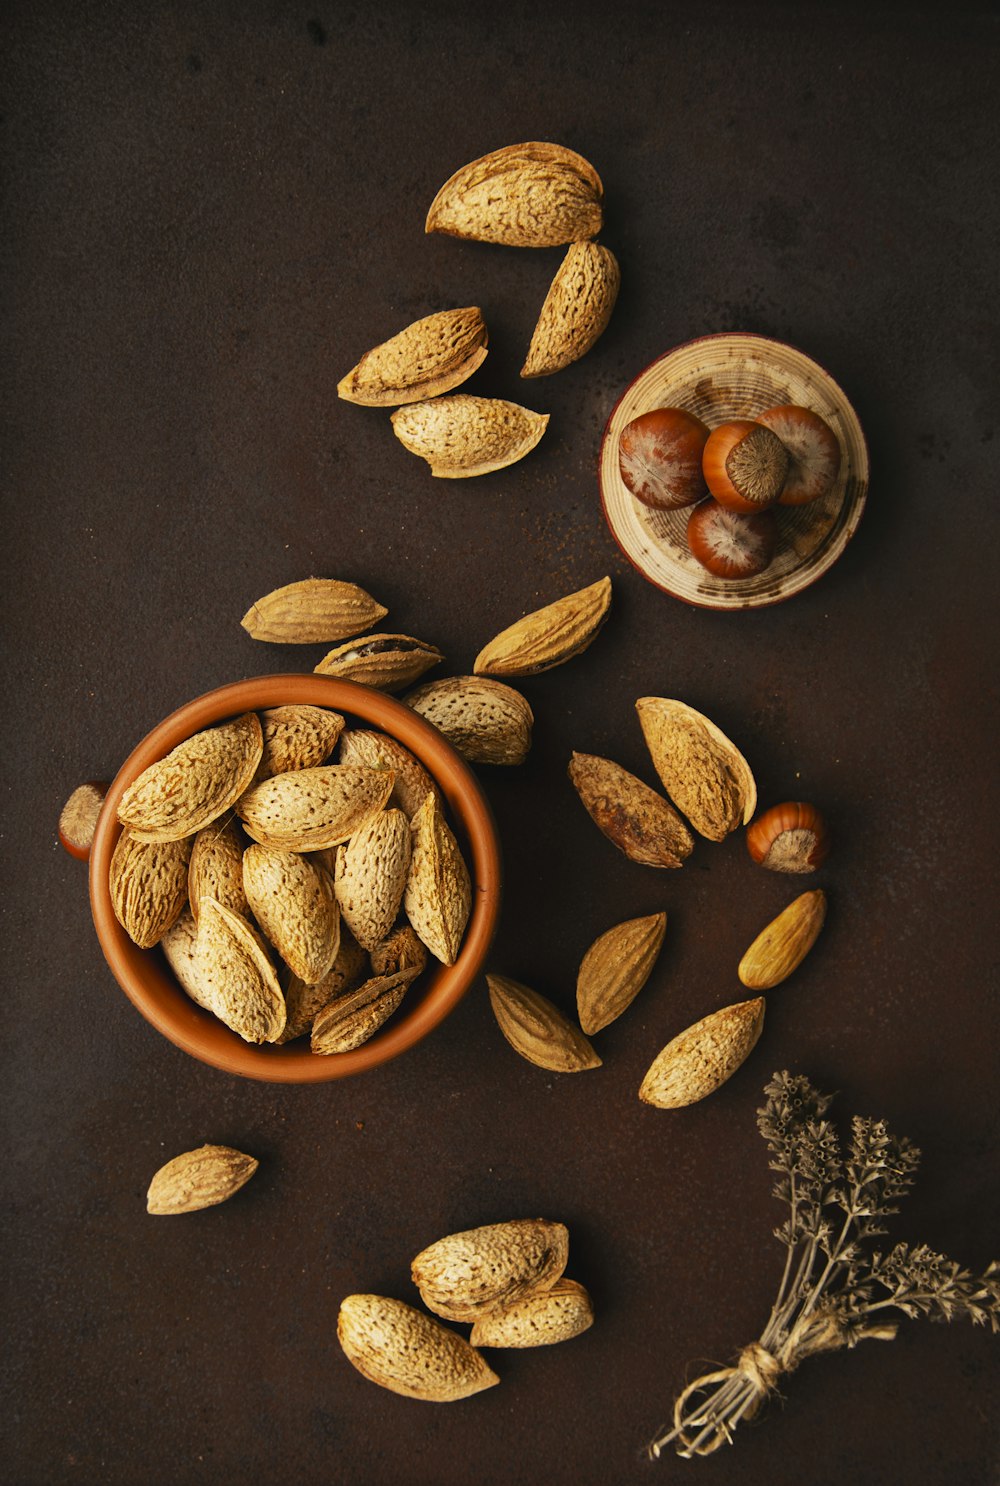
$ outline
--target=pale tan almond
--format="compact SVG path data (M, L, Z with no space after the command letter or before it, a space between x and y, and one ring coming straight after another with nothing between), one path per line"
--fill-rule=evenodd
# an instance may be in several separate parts
M427 462L432 476L451 479L474 477L505 468L525 457L538 444L548 424L549 415L536 413L510 401L458 394L426 402L405 405L391 415L393 430L404 447Z
M119 821L130 827L136 840L171 841L191 836L230 810L252 781L263 751L262 729L255 713L247 713L233 721L200 732L185 740L159 761L146 768L125 791L118 806Z
M718 842L743 823L750 822L756 807L756 785L747 761L731 741L709 719L680 701L649 696L636 701L637 713L652 761L669 796L699 834Z
M472 893L469 873L454 835L444 818L434 796L428 795L411 822L411 862L403 898L406 915L413 929L431 953L444 964L451 965L457 959L471 909Z
M263 737L263 752L254 783L258 783L277 774L324 764L333 751L344 727L345 719L335 711L303 704L293 704L266 710L260 714Z
M314 668L316 673L353 681L387 691L392 691L412 684L444 658L441 651L431 645L409 636L394 634L369 634L348 642L331 650Z
M556 1072L570 1073L601 1067L601 1061L584 1034L560 1012L550 1000L520 983L503 976L487 975L492 1008L501 1032L517 1053L537 1066Z
M385 806L393 786L392 772L349 766L329 765L280 774L256 786L240 798L237 808L248 834L258 843L290 851L317 851L344 842Z
M312 1024L311 1049L315 1055L329 1055L351 1051L367 1042L399 1007L408 988L419 972L416 968L409 968L388 976L371 978L355 990L335 998L318 1012Z
M456 750L469 762L515 766L523 763L530 749L533 720L532 710L524 697L512 687L488 677L459 676L426 683L404 697L403 701L439 729Z
M595 242L578 242L570 246L554 278L542 307L520 375L526 379L550 375L563 369L587 353L603 333L609 323L620 288L620 269L614 253Z
M463 1337L401 1301L370 1294L354 1294L345 1298L339 1310L337 1335L348 1361L367 1379L402 1396L434 1402L454 1402L499 1383L499 1378Z
M370 950L370 960L373 971L380 976L391 975L402 969L416 968L419 974L425 969L428 961L428 951L410 925L406 924L395 930Z
M438 312L414 322L387 341L370 350L352 371L337 384L339 398L358 404L383 407L420 401L446 393L467 380L487 356L487 329L479 308L469 307Z
M344 920L359 944L367 950L373 949L390 931L398 914L409 871L411 852L410 825L401 810L384 810L365 824L338 852L334 881L336 894Z
M336 998L356 989L367 977L369 967L366 952L359 946L345 926L341 923L340 942L336 959L328 974L318 983L310 985L293 975L285 989L286 1011L286 1026L277 1041L283 1043L293 1040L309 1032L318 1013Z
M706 1097L722 1086L743 1063L755 1045L763 1028L765 1001L760 997L725 1007L704 1018L681 1033L662 1049L647 1072L639 1091L640 1100L660 1108L684 1107Z
M197 924L200 900L204 896L215 898L245 917L249 911L243 884L243 854L246 842L237 820L230 815L198 832L192 839L188 876L188 891L190 910Z
M170 967L183 990L195 1003L216 1014L215 986L205 982L202 977L197 956L197 924L188 906L159 942Z
M58 837L65 850L80 860L87 860L98 820L107 791L107 786L99 782L88 782L74 789L61 810L58 823Z
M741 959L738 969L739 980L750 989L767 990L779 984L796 970L813 946L824 924L827 904L823 890L810 890L795 898L756 938Z
M494 637L480 652L474 664L474 674L503 677L531 675L546 671L582 653L594 640L605 622L611 602L611 581L606 577L590 586L566 596L526 616Z
M424 230L457 237L521 247L552 247L593 237L601 230L603 186L597 172L585 158L561 145L532 141L498 149L462 167L445 182L429 208Z
M547 1289L528 1296L501 1311L476 1319L470 1337L470 1344L476 1347L524 1348L559 1343L579 1335L593 1324L593 1309L590 1296L582 1284L564 1277Z
M375 731L353 728L343 734L340 741L339 760L342 764L378 769L389 769L394 775L394 782L388 805L401 809L409 820L416 813L428 793L433 794L441 801L440 792L431 775L410 750L393 738Z
M304 855L255 844L248 847L243 857L243 882L248 902L263 932L294 975L307 983L317 984L329 973L339 949L340 917L332 880L325 868Z
M623 1013L633 1001L648 979L661 949L666 929L667 915L662 912L623 922L606 931L589 948L580 966L577 981L577 1006L581 1028L588 1036L597 1033Z
M259 1164L256 1159L230 1147L206 1144L202 1147L179 1155L168 1162L156 1172L148 1189L147 1212L156 1215L171 1215L200 1210L226 1201L245 1185L255 1173Z
M561 1277L568 1259L569 1233L564 1224L540 1219L523 1219L491 1224L449 1235L421 1251L411 1263L411 1277L427 1307L444 1318L456 1321L475 1321L480 1317L504 1309L536 1291L547 1289Z
M243 617L241 624L254 639L272 643L331 643L361 632L382 620L389 611L354 583L331 579L309 578L276 589L255 602Z
M669 803L641 780L613 761L597 756L574 752L568 767L569 777L589 814L603 834L631 860L656 868L680 868L691 853L694 841L684 822Z
M201 902L194 964L196 974L216 1015L248 1043L276 1042L284 1028L286 1017L284 998L273 965L260 937L247 920L213 899L207 897Z
M113 853L109 873L109 884L112 907L118 921L139 948L148 949L157 944L182 914L187 900L188 861L191 849L191 841L147 842L136 838L133 832L126 828L120 836Z

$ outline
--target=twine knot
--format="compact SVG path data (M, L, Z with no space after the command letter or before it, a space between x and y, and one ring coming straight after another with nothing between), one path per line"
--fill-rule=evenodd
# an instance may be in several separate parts
M744 1348L739 1358L736 1370L749 1381L758 1395L763 1396L773 1391L783 1370L782 1366L775 1357L756 1341Z

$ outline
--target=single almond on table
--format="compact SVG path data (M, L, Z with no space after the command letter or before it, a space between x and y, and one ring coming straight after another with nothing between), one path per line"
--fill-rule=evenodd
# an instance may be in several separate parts
M243 617L241 624L254 639L271 643L332 643L359 633L380 622L389 611L356 584L332 579L308 578L276 589L255 602Z
M314 668L317 674L327 675L390 691L412 684L444 658L441 651L431 645L409 636L394 634L370 634L357 638L331 650Z
M440 800L440 793L434 779L412 752L394 738L376 731L364 729L350 729L341 736L338 759L342 764L377 769L387 769L394 774L393 790L389 798L389 805L400 809L411 820L427 794L433 794Z
M280 774L260 783L241 797L237 808L248 834L260 844L291 851L314 851L341 844L385 806L393 786L392 772L342 765L328 765Z
M400 810L390 809L373 816L338 852L334 881L336 896L345 922L359 944L371 951L390 931L398 914L409 872L411 856L410 823Z
M310 1031L318 1013L334 1000L358 988L368 975L368 956L341 921L340 940L337 955L331 968L321 981L311 986L293 974L285 988L286 1016L285 1028L276 1040L281 1044L295 1039Z
M311 1050L318 1055L328 1055L351 1051L367 1042L398 1008L409 986L420 972L413 966L389 976L375 976L356 989L331 1000L316 1014L311 1030Z
M582 1032L571 1023L548 998L516 981L497 975L487 975L492 1008L501 1031L508 1042L522 1057L538 1066L554 1072L570 1073L601 1067L601 1061Z
M275 971L263 942L248 921L210 897L201 902L195 956L195 972L213 1012L244 1040L251 1043L276 1042L283 1031L286 1019L285 1003Z
M107 791L107 785L101 782L88 782L74 789L60 812L58 827L58 838L64 849L78 860L87 861L97 822Z
M505 468L525 457L537 445L545 431L550 417L505 400L458 394L400 407L391 417L393 431L404 447L428 463L433 476L452 479L473 477Z
M668 795L700 835L717 842L753 817L758 792L746 759L720 729L706 717L680 701L647 696L636 701L638 717L652 761Z
M412 1262L411 1276L426 1306L436 1314L453 1321L472 1321L505 1308L540 1290L546 1290L560 1278L568 1260L569 1232L563 1223L539 1219L523 1219L491 1224L449 1235L421 1251Z
M530 749L533 720L532 709L521 693L501 682L483 676L458 676L425 683L402 699L405 703L438 728L456 750L469 762L513 766L523 763Z
M258 783L277 774L324 764L333 751L345 725L345 719L335 711L304 704L292 704L265 710L260 715L263 737L263 752L254 783Z
M824 924L826 913L826 896L822 890L813 890L804 893L795 899L757 936L740 961L738 972L741 982L750 989L767 990L779 984L796 970L813 946Z
M171 841L189 837L231 809L251 783L262 755L263 740L260 722L255 713L247 713L233 721L196 733L142 772L124 792L118 807L118 818L139 841Z
M676 1037L660 1052L647 1072L639 1091L640 1100L660 1108L684 1107L704 1098L722 1086L742 1064L755 1045L763 1028L765 1005L764 998L760 997L723 1008L694 1024Z
M648 979L661 949L666 930L667 914L663 912L623 922L606 931L589 948L580 966L577 981L577 1005L581 1029L588 1035L593 1035L617 1018L629 1006Z
M542 307L520 375L526 379L550 375L578 360L591 349L608 325L620 288L620 269L614 254L602 245L590 241L573 243L569 248L554 278Z
M401 1301L370 1294L356 1294L346 1297L340 1307L337 1329L339 1342L348 1360L368 1380L406 1397L435 1402L449 1402L465 1398L499 1382L497 1375L463 1337Z
M188 874L188 893L191 912L197 924L201 897L213 897L244 917L249 907L243 884L243 857L246 841L235 818L228 815L224 820L216 822L198 832L192 841Z
M606 620L611 600L611 581L606 577L591 585L564 597L526 616L497 635L480 652L474 664L474 674L502 677L532 675L546 671L582 653L596 637Z
M582 1284L564 1277L547 1289L530 1295L504 1309L479 1318L475 1321L470 1337L470 1344L476 1347L524 1348L560 1343L581 1334L593 1324L593 1309L590 1297Z
M111 904L116 918L136 945L143 950L158 944L183 912L187 899L188 863L191 851L191 841L148 842L136 838L132 830L126 829L121 834L113 852L109 874Z
M207 1144L203 1147L179 1155L168 1162L155 1173L148 1191L147 1212L156 1215L171 1215L200 1210L226 1201L248 1182L259 1167L256 1159L230 1147Z
M443 816L436 798L429 794L411 822L411 861L403 898L405 912L413 929L432 954L446 965L455 964L471 910L472 891L469 873L454 835Z
M340 916L333 883L325 868L301 854L254 844L247 848L243 858L243 880L248 902L264 934L295 976L308 983L319 983L333 966L339 948Z
M684 822L670 804L641 780L613 761L596 756L574 752L568 767L569 777L589 814L603 834L630 859L644 865L660 868L680 868L691 853L694 841Z
M337 392L340 398L356 404L382 407L421 401L446 393L469 378L487 356L487 328L477 306L438 312L414 322L387 341L369 351L351 372L338 383Z
M593 237L601 230L603 186L591 163L577 153L557 144L533 141L498 149L462 167L445 182L430 206L425 225L426 232L440 232L451 236L521 247L552 247Z

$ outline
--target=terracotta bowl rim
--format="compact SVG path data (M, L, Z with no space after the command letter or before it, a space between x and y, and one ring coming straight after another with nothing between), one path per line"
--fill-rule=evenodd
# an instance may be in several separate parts
M123 763L109 789L97 823L90 854L89 875L91 909L100 946L119 985L147 1021L184 1052L215 1068L253 1079L281 1083L321 1083L377 1068L422 1041L460 1002L481 969L494 936L500 912L502 871L498 834L491 808L473 771L435 727L397 699L358 683L313 674L275 673L226 684L195 698L168 715L143 738ZM191 1000L177 983L159 950L139 950L118 923L111 905L108 868L121 830L116 809L125 789L145 769L190 735L234 715L289 704L325 706L393 736L419 758L441 789L468 862L473 884L473 906L460 953L453 967L432 963L422 978L424 989L409 1008L405 1004L375 1037L349 1053L315 1056L302 1041L281 1046L252 1046Z

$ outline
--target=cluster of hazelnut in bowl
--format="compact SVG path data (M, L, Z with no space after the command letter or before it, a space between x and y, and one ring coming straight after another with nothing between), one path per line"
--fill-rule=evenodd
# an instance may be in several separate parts
M621 432L618 454L621 478L635 499L649 508L670 511L693 506L687 526L687 543L694 558L715 577L740 580L765 571L774 555L778 534L775 506L801 506L827 495L841 470L841 449L834 431L819 415L804 406L780 405L749 418L733 419L711 430L695 414L678 407L657 408L632 419Z

